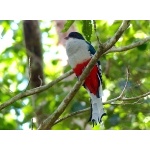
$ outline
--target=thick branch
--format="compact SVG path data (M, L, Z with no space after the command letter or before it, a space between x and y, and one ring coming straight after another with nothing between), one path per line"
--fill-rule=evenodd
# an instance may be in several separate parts
M122 25L120 26L118 30L112 38L105 44L101 46L100 46L98 50L89 63L85 68L82 74L79 79L76 83L72 89L62 102L59 106L54 112L54 113L47 118L39 127L38 129L47 129L51 128L54 124L55 122L64 111L68 105L79 89L80 87L83 83L85 79L94 66L96 62L97 62L101 55L114 45L118 40L126 29L127 29L129 25L129 21L123 21Z
M126 46L115 48L117 47L113 47L103 54L105 54L115 52L121 52L125 51L130 50L145 43L149 41L150 41L150 37L148 37L143 39L142 39L136 42Z
M42 92L48 89L54 85L55 84L67 77L71 75L73 73L72 69L71 71L69 71L61 76L55 80L46 85L35 88L30 90L25 91L21 93L20 93L13 97L11 99L0 105L0 110L1 110L10 105L18 100L19 100L25 97L38 93Z
M122 24L117 31L113 37L105 43L104 42L105 52L109 49L118 41L121 36L119 35L122 35L127 28L129 27L130 23L130 21L126 21L128 20L124 21L123 20Z
M68 118L73 116L87 111L91 109L89 108L84 109L79 111L75 111L77 112L72 113L65 117L57 120L55 123L56 124ZM116 99L117 100L123 97L124 92L127 86L129 76L128 69L126 69L126 73L127 79L124 87L121 93Z

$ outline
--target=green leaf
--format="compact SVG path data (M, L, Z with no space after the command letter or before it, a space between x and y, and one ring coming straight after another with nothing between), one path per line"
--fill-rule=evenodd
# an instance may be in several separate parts
M137 47L138 49L138 50L142 51L146 50L147 46L146 42L145 44L143 44Z
M83 20L83 22L82 31L86 39L86 40L90 42L91 37L92 33L92 21L90 20Z
M65 24L63 30L62 28L62 32L66 32L74 22L76 20L67 20L67 22Z

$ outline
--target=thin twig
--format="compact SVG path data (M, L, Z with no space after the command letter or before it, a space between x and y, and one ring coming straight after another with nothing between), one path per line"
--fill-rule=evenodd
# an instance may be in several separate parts
M41 78L40 79L40 75L38 75L38 79L40 80L40 86L42 86L43 82Z
M104 53L105 54L111 53L114 52L121 52L131 50L134 48L144 44L145 43L149 41L150 41L150 37L145 37L147 38L141 39L138 41L126 46L120 47L116 48L118 47L113 47Z
M31 120L31 130L33 130L33 117Z
M1 110L10 105L18 100L19 100L25 97L38 93L42 92L48 89L60 81L69 76L74 72L71 70L69 71L58 78L49 83L49 84L41 86L41 87L34 88L26 91L24 91L11 98L11 99L0 105L0 110Z
M57 120L54 124L54 125L68 118L76 115L87 111L91 109L89 108L84 109L79 111L77 111L68 115L67 116ZM126 82L124 87L121 93L116 99L117 100L121 99L122 98L128 83L129 76L129 72L127 67L126 72ZM109 103L111 101L110 99Z
M97 40L99 44L99 49L102 45L102 43L99 38L97 34L97 31L96 22L97 21L93 20L94 27L96 38L97 36Z
M128 83L129 77L129 70L130 69L126 68L126 82L124 87L120 95L120 98L122 98L126 88Z
M128 83L129 76L129 72L127 67L126 72L126 82L124 87L119 96L104 103L104 104L111 103L118 100L123 99L123 96Z
M88 108L74 112L62 118L57 120L54 124L54 125L59 123L60 122L65 120L73 116L75 116L88 111L90 110L90 107Z
M65 120L73 116L80 115L78 114L84 113L88 111L90 111L91 108L89 107L87 108L85 108L85 109L74 112L62 118L57 120L54 124L54 125L59 123L60 122ZM136 96L138 97L126 98L122 98L121 100L124 100L122 101L127 100L134 100L138 99L138 101L131 103L126 103L120 104L122 103L116 104L118 103L113 103L113 105L125 105L130 104L131 105L136 104L139 100L139 98L142 98L147 96L150 95L150 91L142 95ZM117 96L119 97L106 101L108 102L103 102L104 106L106 104L112 104L112 102L114 102L121 99L120 98L120 96Z
M150 95L150 91L146 93L135 97L127 98L124 97L122 100L126 101L138 99L145 97L149 95Z
M129 76L129 72L127 67L126 72L126 82L124 87L122 91L119 96L104 103L108 103L113 102L118 100L123 99L123 96L128 83Z
M24 91L26 91L28 88L30 84L31 80L31 59L30 56L28 61L29 63L29 80L27 85Z

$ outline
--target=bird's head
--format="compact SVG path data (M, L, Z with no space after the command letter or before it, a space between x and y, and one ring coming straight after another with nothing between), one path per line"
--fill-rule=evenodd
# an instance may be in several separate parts
M73 32L69 33L70 34L66 37L65 38L66 40L70 38L72 38L84 40L83 36L81 36L83 35L77 32Z

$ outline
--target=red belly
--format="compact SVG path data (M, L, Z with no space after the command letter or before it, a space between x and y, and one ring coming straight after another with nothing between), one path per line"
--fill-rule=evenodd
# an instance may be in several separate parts
M88 87L89 91L95 95L96 95L99 90L100 82L98 76L98 69L97 65L95 65L89 74L86 78L84 84L86 87L87 89ZM88 60L82 63L83 64L79 64L76 66L77 67L73 69L75 74L76 74L77 77L81 75L82 73L82 72L89 62L91 60Z

